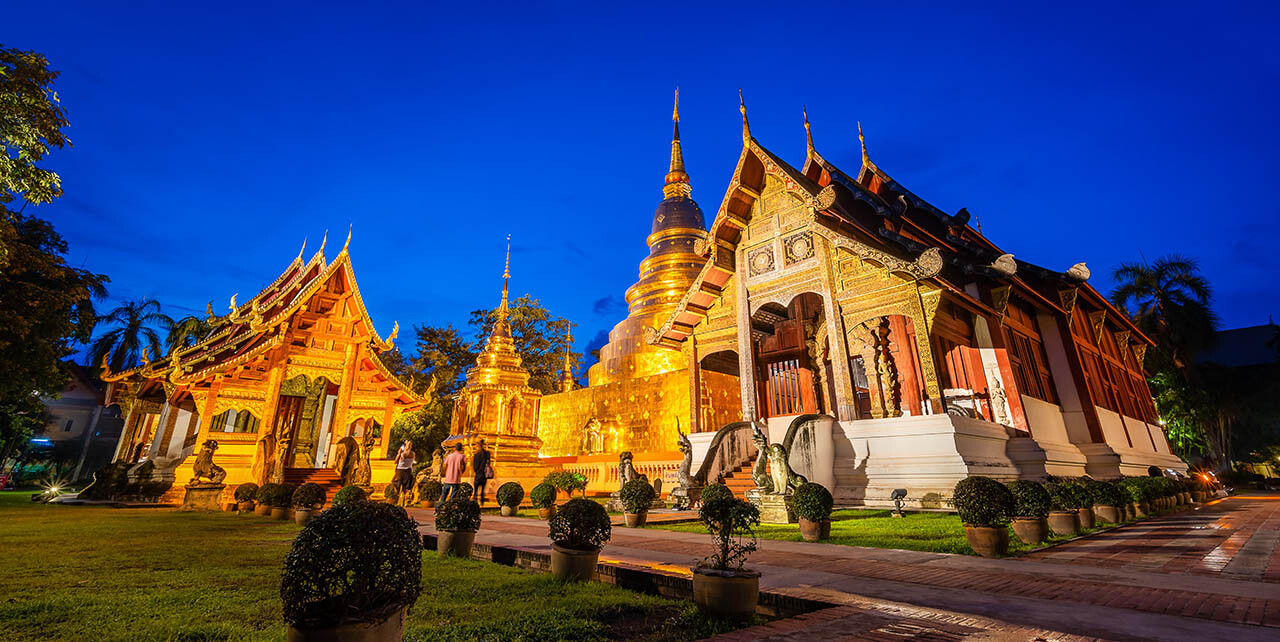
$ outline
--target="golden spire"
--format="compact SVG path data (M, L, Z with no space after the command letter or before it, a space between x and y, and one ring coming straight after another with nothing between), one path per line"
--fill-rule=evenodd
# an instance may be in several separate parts
M504 335L508 332L507 328L508 308L508 295L509 291L508 284L510 276L509 268L510 258L510 235L507 235L507 242L506 259L504 266L502 297L498 308L496 314L497 319L494 327L493 334L497 334L501 331Z
M305 251L307 243L307 239L308 238L304 237L304 241L298 255L296 260L302 261Z
M863 165L865 166L869 164L869 156L867 152L864 135L859 120L858 125L858 136L860 141Z
M663 190L664 196L668 198L679 196L688 197L691 193L689 177L685 170L682 154L682 150L678 126L679 122L678 105L678 87L675 93L675 102L672 115L673 123L673 137L671 145L671 152L669 170L665 178Z
M809 121L807 114L807 107L802 105L802 110L804 118L804 126L806 133L806 158L809 158L813 156L815 151Z
M352 236L353 224L349 224L349 229L342 251L343 253L347 252Z
M327 243L327 228L322 239L322 243L318 251L321 256L323 256L324 249Z
M739 91L740 101L740 112L742 116L743 126L743 140L744 144L748 143L751 137L749 130L749 128L746 109L742 91L740 87Z
M570 333L571 325L566 321L566 342L564 354L564 361L560 387L562 392L568 392L575 389L575 383L572 376L572 366L570 356L570 352L572 339Z

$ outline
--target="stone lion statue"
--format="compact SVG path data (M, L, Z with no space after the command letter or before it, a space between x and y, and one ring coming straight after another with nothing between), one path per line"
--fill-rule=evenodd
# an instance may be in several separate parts
M204 441L201 451L194 462L193 469L194 476L188 485L214 485L219 484L227 477L224 469L216 465L213 461L213 455L218 447L218 442L212 439Z

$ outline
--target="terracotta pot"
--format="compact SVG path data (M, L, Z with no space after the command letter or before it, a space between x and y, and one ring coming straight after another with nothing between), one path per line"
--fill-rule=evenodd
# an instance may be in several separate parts
M458 531L440 530L437 537L437 551L440 556L448 556L464 558L470 558L476 531Z
M238 503L234 502L227 502L223 504L223 510L226 512L236 512L238 508Z
M254 501L246 501L244 502L239 502L237 505L238 511L242 513L249 513L254 511Z
M254 510L254 514L262 516L269 516L271 512L271 506L264 504L257 504Z
M405 620L405 610L401 609L395 614L380 623L365 623L345 625L327 629L300 630L290 627L286 638L288 642L400 642L403 638L403 632Z
M713 616L743 619L751 617L754 613L759 600L759 572L750 570L738 571L724 571L709 569L693 568L693 598L700 611Z
M286 510L286 515L285 519L291 521L295 518L295 509L292 507L287 507Z
M506 517L511 517L515 516L517 511L516 507L504 505L500 507L500 512L501 516Z
M624 522L627 528L638 528L642 527L646 524L647 516L647 511L643 511L639 513L624 512Z
M316 512L315 509L305 508L294 509L294 522L300 526L305 526Z
M1012 527L1014 532L1023 543L1034 545L1042 542L1047 538L1048 532L1048 524L1046 518L1027 517L1018 517L1013 519Z
M1115 506L1095 505L1093 511L1098 521L1109 523L1119 523L1122 518L1121 508Z
M288 509L279 507L272 507L269 514L272 519L285 520L289 518Z
M1149 507L1146 502L1140 502L1129 504L1133 511L1134 519L1146 518Z
M1093 528L1095 520L1092 508L1083 508L1077 510L1077 512L1081 528L1086 529Z
M822 521L812 521L805 518L799 518L799 529L804 541L813 542L819 541L823 539L822 532Z
M434 508L436 504L436 500L421 500L419 505L425 508Z
M1078 512L1074 510L1064 511L1055 511L1050 512L1048 518L1048 525L1053 533L1060 536L1073 536L1078 534L1080 526Z
M551 557L551 573L561 579L571 581L590 581L595 577L599 554L599 549L584 551L563 547L553 542Z
M1191 504L1195 503L1195 499L1192 496L1190 491L1183 491L1182 495L1183 495L1186 504Z
M975 552L984 557L1000 557L1007 554L1009 542L1008 528L1001 526L996 527L990 526L979 526L964 524L966 537L970 546Z
M539 508L538 511L539 518L546 520L555 515L556 509L554 505L548 508Z

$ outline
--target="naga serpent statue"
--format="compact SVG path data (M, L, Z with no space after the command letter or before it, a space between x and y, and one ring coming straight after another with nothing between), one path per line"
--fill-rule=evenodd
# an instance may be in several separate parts
M752 478L757 488L763 494L787 495L807 481L805 477L796 473L789 464L789 453L784 445L778 443L768 444L766 435L757 426L753 425L753 440L758 451L756 460L752 472Z

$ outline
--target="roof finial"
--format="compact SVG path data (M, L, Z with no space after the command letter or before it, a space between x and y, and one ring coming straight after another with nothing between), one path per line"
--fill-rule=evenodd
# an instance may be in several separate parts
M304 237L304 241L301 248L299 252L296 260L302 260L306 248L307 242L307 237Z
M510 276L509 268L510 250L510 234L507 234L507 241L506 260L504 265L502 298L497 313L499 325L504 325L508 314L508 283ZM497 330L497 326L495 326L495 331Z
M806 133L806 150L807 158L813 157L814 151L814 147L809 120L807 114L807 106L802 105L802 110L804 118L804 126Z
M866 146L865 139L861 126L860 121L858 121L858 128L863 164L865 167L869 162L869 157Z
M343 253L347 252L351 240L352 234L353 224L349 224L349 229L342 251Z
M322 257L327 241L327 228L322 239L322 243L318 251L318 252Z
M740 112L742 116L743 126L743 138L744 144L748 143L751 138L748 121L746 108L742 90L743 89L739 88L740 106Z
M678 86L675 93L675 104L673 108L673 137L671 145L671 152L669 170L664 181L663 193L666 198L670 198L679 196L688 197L691 193L688 175L685 170L682 154L682 150L678 126L679 122L678 107Z

